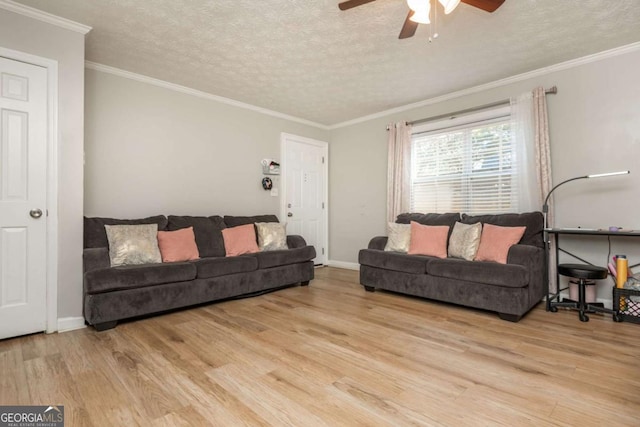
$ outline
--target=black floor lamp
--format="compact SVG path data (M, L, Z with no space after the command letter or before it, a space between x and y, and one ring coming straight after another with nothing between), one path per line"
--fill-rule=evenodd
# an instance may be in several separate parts
M569 182L581 179L585 179L606 177L630 174L630 170L623 171L588 175L571 178L560 183L553 187L548 193L546 197L542 208L544 220L544 225L543 236L545 248L545 265L547 269L547 310L548 312L550 307L549 288L549 257L550 243L548 229L549 229L548 218L548 214L549 208L548 204L551 194L559 187Z
M567 183L575 180L606 177L621 175L630 174L630 170L607 173L595 174L571 178L560 183L555 186L550 190L545 199L542 210L544 217L544 225L545 231L548 227L548 211L549 207L548 205L549 199L552 193L559 187Z

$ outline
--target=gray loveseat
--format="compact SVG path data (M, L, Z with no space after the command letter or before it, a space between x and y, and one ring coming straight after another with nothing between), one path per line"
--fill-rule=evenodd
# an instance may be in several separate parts
M455 213L439 214L400 214L395 222L408 224L411 220L426 225L449 225L451 231L456 221L468 224L480 222L501 226L526 226L525 233L518 244L511 246L508 253L507 264L466 260L454 258L439 258L384 251L388 237L374 237L367 248L359 252L360 274L360 283L369 291L381 289L497 312L502 319L517 322L546 295L546 271L543 240L543 215L539 212L532 213L473 216Z
M118 320L140 316L213 301L254 294L297 284L307 285L314 277L314 265L312 260L316 255L314 247L308 246L301 236L287 236L288 249L231 257L226 257L221 229L259 222L279 222L275 215L267 215L250 217L226 216L195 217L191 216L160 216L136 220L124 220L108 218L84 218L84 304L83 308L85 320L99 331L115 327ZM201 259L193 261L111 267L105 226L119 224L158 224L158 230L176 230L192 226Z

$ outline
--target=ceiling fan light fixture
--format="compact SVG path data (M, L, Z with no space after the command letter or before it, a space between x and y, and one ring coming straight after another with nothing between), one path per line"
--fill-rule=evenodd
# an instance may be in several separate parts
M430 5L429 7L417 10L409 19L414 22L421 24L429 24L431 23L430 18Z
M444 8L445 15L446 14L448 14L452 12L459 4L461 0L438 0L440 3Z
M410 9L417 13L423 11L421 10L425 10L429 11L431 6L430 4L430 0L407 0L407 4Z

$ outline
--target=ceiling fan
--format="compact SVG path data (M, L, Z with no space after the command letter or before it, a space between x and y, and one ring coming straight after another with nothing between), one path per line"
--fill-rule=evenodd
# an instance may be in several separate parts
M431 4L431 0L406 0L410 9L406 19L399 35L399 39L411 38L415 33L420 23L430 23L429 16ZM506 0L437 0L445 7L445 15L454 10L460 2L467 4L488 12L493 12L499 8ZM348 0L339 3L340 10L347 10L376 0Z

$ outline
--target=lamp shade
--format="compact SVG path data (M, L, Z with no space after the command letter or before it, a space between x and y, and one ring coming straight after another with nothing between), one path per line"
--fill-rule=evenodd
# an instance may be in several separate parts
M608 173L592 174L587 176L587 178L596 178L621 175L629 174L630 172L628 169L627 171L613 172Z
M606 177L622 175L630 174L629 170L624 171L605 173L594 174L576 177L565 180L556 185L548 192L543 204L544 226L545 229L548 228L547 219L547 214L549 211L549 200L553 192L559 187L565 184L576 180Z
M448 14L452 12L459 4L461 0L439 0L440 4L444 7L445 14Z

